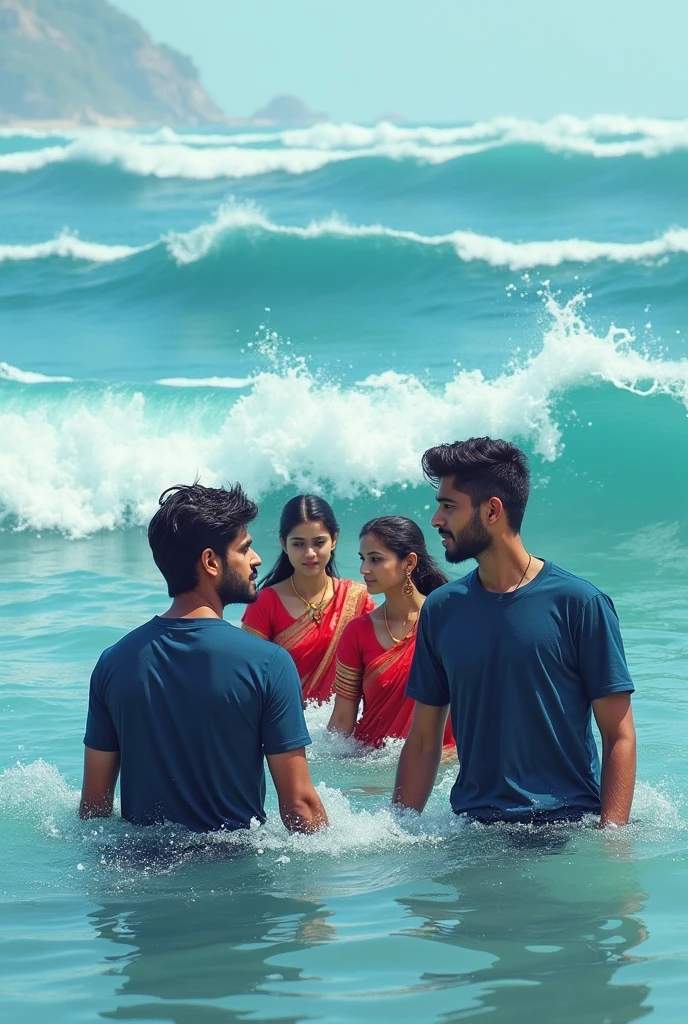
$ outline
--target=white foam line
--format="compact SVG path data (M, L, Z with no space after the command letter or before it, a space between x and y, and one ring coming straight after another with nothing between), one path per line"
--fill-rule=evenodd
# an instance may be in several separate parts
M170 387L185 388L210 388L239 389L251 386L254 382L254 378L245 378L223 377L214 376L205 378L189 378L185 377L177 378L165 378L155 381L156 384Z
M95 242L82 241L79 237L64 230L59 236L51 240L32 244L10 244L0 245L0 263L50 259L57 257L103 263L115 262L133 256L152 246L111 245Z
M577 238L515 242L467 231L458 231L428 236L412 231L388 227L381 224L363 225L351 224L336 215L301 226L274 224L260 208L250 203L239 204L232 201L223 206L212 221L185 232L168 234L158 241L139 246L115 245L84 241L66 230L54 240L26 245L0 245L0 262L39 260L57 257L99 263L110 263L129 258L164 244L178 266L197 263L222 242L222 238L233 232L256 231L277 236L293 237L304 241L329 237L350 240L373 238L427 247L449 247L463 263L482 262L494 267L517 271L541 267L552 268L568 263L587 263L602 260L614 263L646 262L688 252L688 228L673 227L654 239L637 242L596 241ZM213 383L207 386L224 386Z
M276 172L295 174L311 173L331 163L368 158L411 160L421 164L440 164L499 147L530 144L552 152L568 152L600 158L619 158L633 155L652 158L688 148L688 121L599 116L587 120L561 115L544 123L507 117L456 127L402 127L383 122L373 127L348 124L321 124L311 128L269 132L204 135L176 133L167 128L150 135L118 131L82 131L62 143L34 150L0 154L0 172L25 174L56 163L78 161L105 166L114 165L133 175L189 179L242 178Z
M73 378L68 376L50 376L31 371L26 371L5 362L0 362L0 379L26 384L63 383L69 383L73 382Z
M450 246L462 262L482 261L494 267L504 267L515 271L540 267L555 267L565 263L586 263L602 259L617 263L647 261L680 253L688 253L688 229L677 227L652 240L631 243L617 242L599 242L575 238L558 240L512 242L472 232L456 231L441 235L425 236L413 231L391 228L380 224L368 225L353 225L336 216L313 222L304 227L273 224L261 209L251 204L228 203L218 211L215 220L184 233L168 235L165 240L173 257L179 265L196 262L204 257L228 231L254 228L276 235L289 236L306 240L327 237L336 237L349 239L380 238L432 247Z

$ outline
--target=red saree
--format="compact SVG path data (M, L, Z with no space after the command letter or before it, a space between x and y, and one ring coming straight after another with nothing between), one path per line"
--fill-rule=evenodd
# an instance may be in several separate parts
M337 695L357 702L363 700L363 712L354 729L353 737L373 747L382 747L386 738L405 738L410 728L415 704L404 692L415 649L415 634L407 640L388 649L384 649L377 638L370 615L365 615L350 624L344 632L337 656L335 691ZM443 747L455 747L451 726L448 719L443 740Z
M331 697L334 687L337 645L344 629L352 620L370 610L374 605L363 584L349 580L335 580L334 595L325 608L320 624L315 623L307 612L295 619L290 615L273 589L269 587L259 592L258 601L247 606L242 621L243 628L257 636L272 641L290 652L301 678L304 699L325 702Z

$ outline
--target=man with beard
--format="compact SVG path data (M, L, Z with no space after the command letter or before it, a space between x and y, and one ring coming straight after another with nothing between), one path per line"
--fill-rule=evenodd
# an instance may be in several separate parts
M485 437L441 445L424 452L423 471L437 489L438 508L431 521L441 535L447 561L457 564L473 557L479 564L473 572L436 590L427 598L420 617L414 660L405 693L417 701L413 723L400 758L394 800L399 805L422 811L433 788L441 755L443 731L449 706L461 769L450 797L454 812L482 822L502 821L532 824L578 820L588 813L599 814L601 826L627 823L634 791L636 746L630 696L634 688L627 666L617 617L611 600L593 585L528 552L521 541L520 529L529 493L529 474L525 454L509 442ZM593 714L602 738L601 785L599 760L590 722Z
M116 781L120 773L121 817L141 826L170 821L199 832L248 828L253 817L264 823L265 757L277 790L282 821L292 831L311 832L327 824L327 816L310 778L304 748L310 741L303 713L300 681L291 657L277 646L243 632L222 619L225 605L256 600L255 580L261 560L252 549L247 527L259 511L238 484L228 489L203 487L197 483L165 490L147 532L154 560L166 580L172 603L168 611L134 630L102 654L91 677L80 815L83 819L111 815Z

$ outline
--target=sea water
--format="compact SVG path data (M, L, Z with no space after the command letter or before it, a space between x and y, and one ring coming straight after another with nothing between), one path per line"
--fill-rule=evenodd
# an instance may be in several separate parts
M688 1017L688 837L686 727L688 529L685 518L688 390L688 122L560 117L546 123L501 119L464 126L321 125L306 130L207 133L5 132L0 136L0 617L0 804L3 1021L67 1023L108 1019L204 1024L226 1021L460 1021L485 1016L496 1024L624 1024L639 1020L678 1024ZM139 830L120 820L82 822L76 817L89 672L102 649L167 605L163 585L150 559L143 529L163 488L198 477L208 485L239 478L262 506L254 537L266 564L276 556L278 512L285 498L308 487L331 499L342 524L341 568L357 575L357 529L371 515L400 511L428 528L434 496L422 479L418 456L432 443L484 433L515 439L530 455L534 486L524 532L528 549L594 581L616 601L635 683L640 776L629 828L601 833L593 824L545 829L464 826L448 809L455 766L444 766L426 813L396 816L389 807L399 743L372 754L326 734L329 707L308 709L311 769L333 824L321 836L292 836L282 828L270 788L268 825L241 834L197 838L173 827Z

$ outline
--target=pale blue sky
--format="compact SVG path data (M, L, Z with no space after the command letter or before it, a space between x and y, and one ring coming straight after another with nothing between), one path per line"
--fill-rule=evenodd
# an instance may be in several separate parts
M543 118L562 112L577 114L616 113L678 117L688 117L688 4L683 0L339 0L114 0L115 4L137 18L155 38L188 53L199 67L204 85L228 114L247 115L279 93L296 93L314 109L327 111L335 120L373 120L387 111L398 112L415 121L462 121L502 114Z

